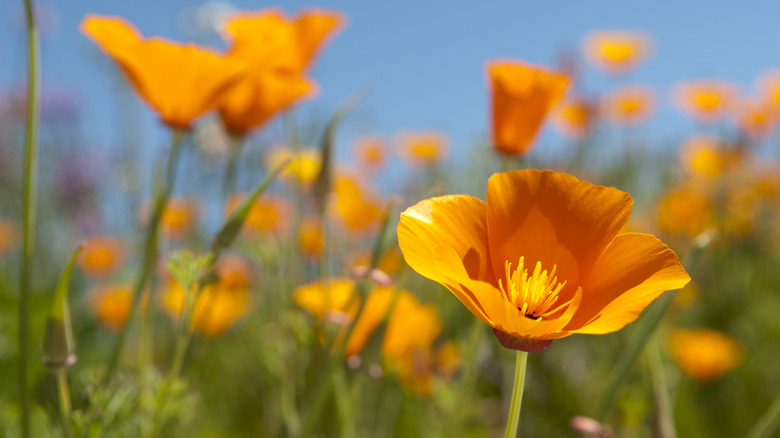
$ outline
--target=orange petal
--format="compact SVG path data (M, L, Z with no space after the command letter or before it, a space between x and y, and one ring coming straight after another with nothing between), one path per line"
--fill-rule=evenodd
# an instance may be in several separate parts
M489 179L487 195L487 217L490 254L494 272L502 272L506 261L516 262L522 255L530 264L540 262L549 269L556 264L560 281L567 281L567 286L561 298L567 300L571 298L580 284L589 277L598 256L625 224L630 216L633 201L628 194L614 188L593 185L566 174L533 169L495 174Z
M89 37L104 50L113 55L114 51L121 47L138 43L141 41L142 36L134 26L122 18L116 17L104 17L94 14L90 14L80 23L80 31Z
M590 279L583 287L583 300L578 312L566 328L574 333L599 334L609 333L618 330L636 319L643 310L647 306L664 291L680 289L689 282L690 278L683 268L674 252L652 235L636 233L627 233L616 237L599 258Z
M487 246L486 206L484 202L474 197L466 195L450 195L424 200L402 212L398 230L399 245L408 264L420 274L435 281L440 281L440 276L434 262L435 248L440 245L448 246L455 250L470 278L492 282L494 278L491 271Z
M528 152L537 133L547 114L563 96L569 82L565 76L519 62L502 61L488 64L492 101L493 140L495 148L506 154L522 155Z

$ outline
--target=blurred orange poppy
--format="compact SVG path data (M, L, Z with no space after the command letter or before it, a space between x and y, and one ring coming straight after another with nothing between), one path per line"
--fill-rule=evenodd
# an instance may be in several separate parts
M604 96L602 102L602 110L606 118L618 124L627 125L636 125L647 120L653 111L655 98L652 90L643 86L633 85L628 85L616 89Z
M300 225L298 240L301 249L304 255L313 259L319 258L322 252L323 246L323 236L322 227L320 221L314 218L304 218Z
M723 172L726 166L728 157L721 147L719 139L715 137L707 135L696 135L685 141L680 150L681 160L686 170L693 175L715 178L720 176Z
M383 211L382 206L375 197L362 186L358 180L343 174L335 178L332 201L333 206L332 211L341 224L349 231L356 232L370 232L378 225Z
M267 168L272 169L277 167L287 160L292 160L281 174L282 179L289 181L291 180L298 185L305 187L311 186L317 179L321 170L322 162L319 151L312 148L302 149L296 152L291 147L276 147L267 152L265 156L265 160L267 164Z
M564 135L573 140L578 140L588 136L590 134L596 114L595 107L587 98L581 97L575 97L564 100L560 103L552 113L552 122L554 127Z
M731 337L723 333L708 329L684 330L680 329L672 333L669 342L669 348L672 356L682 371L691 379L704 382L716 380L738 366L743 362L745 353L742 347Z
M358 163L370 169L376 169L385 164L387 157L386 147L383 140L380 138L375 136L361 137L355 141L354 150Z
M154 109L165 123L174 128L188 129L196 118L215 108L220 94L238 78L245 68L243 64L223 57L204 48L191 44L183 44L156 37L144 38L132 25L120 18L90 14L81 23L80 30L91 39L108 55L115 60L125 74L138 94Z
M492 104L492 129L493 145L496 150L506 154L523 156L529 152L536 134L548 113L563 96L568 85L569 79L562 74L548 71L519 61L510 61L501 60L488 62L487 66Z
M225 36L231 45L226 57L242 61L249 66L249 71L223 95L220 107L220 116L227 130L235 134L243 135L261 126L277 113L299 100L316 92L316 84L302 75L322 44L335 33L344 21L341 15L332 11L312 9L301 12L294 18L290 18L280 9L273 8L254 12L244 12L236 14L229 19L225 27Z
M133 299L132 291L130 285L102 285L91 290L87 297L88 306L101 323L103 325L111 330L117 331L123 327L129 316L132 305Z
M644 308L664 291L682 288L690 279L672 251L652 235L633 233L617 234L628 220L633 200L628 194L614 188L593 185L569 175L533 169L495 174L488 180L487 203L467 195L450 195L424 200L402 213L398 231L399 244L409 265L420 274L444 285L478 318L492 327L502 346L534 353L548 347L553 340L577 333L602 334L616 331L637 318Z
M697 191L687 188L682 188L669 192L661 201L658 208L658 228L667 235L685 235L693 237L716 225L713 207L709 199Z
M728 115L733 109L737 95L737 89L735 85L715 80L698 80L676 85L674 92L674 99L678 108L696 120L702 122L714 122Z
M736 107L736 119L738 127L743 134L751 139L758 140L769 137L774 127L777 120L777 111L773 110L769 103L756 99L742 99Z
M583 51L586 59L597 67L608 73L615 74L626 73L646 58L651 48L651 39L645 34L640 32L620 31L596 31L585 36L583 43Z
M191 199L178 197L170 199L163 209L161 220L161 228L164 235L171 239L180 239L186 236L194 229L198 213L197 203Z
M398 152L400 157L413 167L426 168L434 166L440 163L446 158L449 149L447 140L443 133L432 131L422 132L404 132L399 135L399 141Z
M263 195L254 202L246 218L242 231L250 235L260 236L274 234L280 234L287 230L289 223L290 207L289 203L286 199L272 195ZM226 203L225 210L225 218L234 211L243 201L246 195L242 194L237 194L230 197Z
M79 258L78 263L79 267L88 275L92 277L104 277L109 275L116 271L122 264L124 256L124 246L120 238L110 236L92 236L86 240Z

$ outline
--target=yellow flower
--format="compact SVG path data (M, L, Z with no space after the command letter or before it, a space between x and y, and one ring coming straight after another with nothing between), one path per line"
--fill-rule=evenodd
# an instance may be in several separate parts
M256 200L252 206L246 218L242 231L247 234L261 236L275 234L281 234L288 228L289 224L290 207L288 202L283 198L271 195L263 195ZM226 203L225 212L225 217L232 213L243 201L246 196L243 194L238 194L230 197Z
M316 259L321 255L323 244L323 238L322 227L319 221L314 218L304 218L300 225L298 240L299 244L304 255L310 258Z
M447 156L448 150L448 146L446 138L443 134L436 132L430 131L428 132L416 132L418 133L406 132L402 133L399 137L399 155L411 166L422 168L431 167L437 165Z
M722 118L731 112L737 96L737 89L734 85L714 80L700 80L679 84L674 91L675 101L679 109L700 122L713 122Z
M668 193L661 201L658 208L658 228L667 235L686 235L690 237L695 237L716 224L712 204L708 198L696 191L688 188L681 188Z
M718 139L711 136L699 135L689 138L683 145L681 149L681 156L684 166L691 174L713 178L721 176L727 163L727 156L721 149Z
M354 232L370 232L377 226L382 215L382 207L372 194L366 191L355 178L343 174L335 178L332 202L334 207L332 210L341 224L348 230Z
M741 346L731 337L723 333L709 329L681 330L672 333L669 342L669 348L672 356L682 371L691 379L704 382L716 380L738 366L743 362L745 353Z
M546 116L563 96L567 88L569 80L566 76L517 61L502 61L491 61L487 65L492 103L492 135L494 148L501 153L522 156L530 151L535 137Z
M81 254L78 260L79 267L88 275L92 277L105 277L113 273L120 267L123 262L124 254L124 246L120 238L109 236L94 236L87 239L84 244Z
M123 327L127 320L132 306L133 297L131 289L129 285L107 285L94 288L87 296L87 303L92 312L99 320L103 325L111 330L117 331Z
M756 99L751 100L745 99L740 102L736 107L737 113L737 124L741 132L745 135L755 140L767 138L771 133L777 120L777 112L771 108L770 104Z
M373 136L359 138L355 141L354 152L360 164L370 169L376 169L382 167L385 163L387 159L386 147L383 140L381 138Z
M651 42L648 36L640 32L618 31L596 31L587 35L583 42L583 49L586 59L599 68L608 73L615 74L626 73L646 58L651 48Z
M161 229L166 236L171 239L179 239L189 234L194 227L197 215L197 206L193 200L185 198L172 198L166 204L161 217Z
M636 125L643 122L648 119L652 112L654 107L654 95L651 89L642 86L634 85L629 85L615 89L604 97L602 103L602 110L606 117L617 124L626 125Z
M491 327L504 347L536 353L549 346L553 340L577 333L602 334L616 331L636 319L644 308L664 291L679 289L690 279L672 251L653 236L639 233L618 234L629 218L633 201L629 195L614 188L592 185L565 174L535 169L494 174L488 182L487 202L465 195L443 196L422 201L402 213L398 231L399 244L409 265L420 274L445 286L476 316Z
M319 152L315 149L302 149L297 153L288 147L277 147L269 151L266 155L267 168L272 169L278 167L281 163L287 160L292 160L285 170L281 173L281 177L288 181L292 180L297 184L306 187L310 187L316 180L320 172L322 163Z
M160 38L145 38L131 25L121 18L90 15L81 22L81 31L94 41L108 55L114 59L128 78L135 90L158 114L165 123L174 128L188 129L196 118L215 108L221 93L236 80L246 67L241 63L227 59L193 44L180 44Z

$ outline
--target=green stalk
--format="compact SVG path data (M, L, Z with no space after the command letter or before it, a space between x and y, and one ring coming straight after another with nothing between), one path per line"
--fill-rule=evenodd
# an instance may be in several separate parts
M224 174L222 191L224 196L226 200L235 189L236 181L236 167L244 145L244 137L239 135L231 135L230 138L228 162L226 168L225 174Z
M661 356L661 348L657 332L646 348L656 400L658 428L658 438L677 438L672 406L668 391L668 387L663 367Z
M38 98L39 73L38 68L38 37L32 0L24 0L28 45L28 62L27 107L25 137L24 164L23 221L22 257L20 271L20 295L18 328L19 374L21 413L20 419L22 438L30 437L30 423L31 399L28 386L29 300L31 284L33 252L35 241L37 182L37 128L39 115Z
M188 344L191 338L189 327L190 318L187 318L182 314L182 323L184 326L184 332L180 334L176 344L175 351L172 363L165 381L164 385L158 398L151 432L148 436L151 438L156 436L162 424L163 412L172 383L180 374ZM194 308L194 304L190 307Z
M165 207L171 194L176 176L176 170L180 155L183 137L181 131L173 130L165 178L162 183L162 187L156 187L154 191L154 197L151 216L146 236L141 270L134 286L132 305L128 319L123 327L115 344L110 360L108 370L104 379L103 386L107 385L117 366L126 341L129 328L140 304L144 289L151 275L157 255L161 219Z
M505 438L515 438L517 435L524 385L528 353L517 349L516 354L516 363L512 396L510 405L510 409L505 434Z
M68 368L61 368L56 371L56 375L58 390L59 403L63 433L64 437L68 438L72 437L71 420L71 409L70 394L66 370Z
M746 437L748 438L771 438L780 425L780 397L778 397L767 410L754 426Z

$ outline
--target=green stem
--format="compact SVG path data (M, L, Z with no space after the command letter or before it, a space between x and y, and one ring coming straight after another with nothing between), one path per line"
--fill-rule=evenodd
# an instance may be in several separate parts
M56 376L58 388L59 404L61 417L61 421L63 432L63 436L66 438L72 437L71 420L71 407L70 394L66 371L68 368L63 368L56 371Z
M510 409L505 434L505 438L515 438L517 435L524 385L528 353L517 349L516 354L516 363L512 396L510 405Z
M154 191L154 197L151 216L146 236L141 270L134 286L132 305L128 319L123 327L115 344L110 360L108 370L104 379L103 386L107 385L117 365L125 344L130 325L142 299L144 289L153 271L155 261L157 257L158 242L161 218L165 207L171 194L176 176L176 171L182 144L182 133L175 129L172 133L171 146L168 159L166 173L161 187L156 187Z
M177 378L181 371L186 351L191 337L188 328L187 331L179 336L175 349L174 357L163 387L158 398L153 422L153 426L149 437L155 437L162 425L163 412L172 383ZM184 314L181 318L185 319Z
M661 349L658 334L654 334L652 341L647 346L646 351L650 367L651 377L653 383L656 400L658 428L658 438L676 438L677 436L675 427L673 411L668 391L668 387L663 367L661 356Z
M236 181L236 169L241 152L243 148L244 140L244 136L231 135L230 138L228 162L224 176L222 189L224 198L227 199L235 189Z
M334 396L339 417L340 429L340 436L347 438L353 438L357 436L355 429L355 425L356 419L352 407L351 393L347 379L344 367L337 367L331 375L334 392Z
M746 437L748 438L768 438L772 436L780 424L780 395L772 404L754 426Z
M25 130L23 216L22 260L20 270L20 294L18 328L19 364L19 376L21 411L20 421L22 438L30 437L30 423L31 399L28 385L29 299L31 285L33 251L35 239L37 183L37 128L39 115L38 98L39 73L38 68L38 37L32 0L25 0L24 3L28 42L28 73L26 126Z

